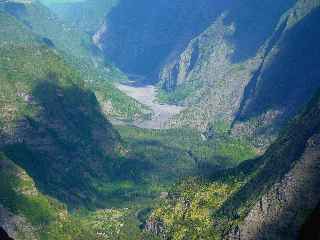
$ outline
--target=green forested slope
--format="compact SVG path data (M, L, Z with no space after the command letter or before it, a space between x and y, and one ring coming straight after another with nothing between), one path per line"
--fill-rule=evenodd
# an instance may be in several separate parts
M66 60L70 64L79 71L86 85L96 92L98 99L104 107L104 112L110 117L130 120L144 117L148 110L140 104L127 96L114 87L112 82L115 81L125 80L126 78L123 74L111 65L105 66L99 51L95 48L89 35L61 20L47 8L40 3L35 1L29 3L9 2L0 3L0 9L13 17L28 30L32 32L38 36L40 41L44 42L48 47L56 49ZM2 33L9 32L4 35L7 38L11 36L14 41L19 38L19 34L12 31L3 25ZM3 21L0 24L4 24L7 22Z
M61 240L80 239L107 239L118 234L128 210L118 209L86 213L75 213L70 215L65 204L71 209L78 207L85 207L90 210L110 204L106 199L112 189L101 190L100 184L123 179L119 174L122 164L126 163L125 157L126 151L122 146L120 136L104 116L95 95L86 87L79 71L73 68L55 49L49 48L42 38L34 34L15 18L5 12L0 11L1 36L0 53L0 144L1 151L0 168L1 185L0 190L0 223L8 232L12 236L17 240L34 239L57 239Z
M73 173L78 169L78 177L91 165L88 162L86 167L79 164L90 156L96 159L100 159L100 165L105 161L99 154L112 156L116 151L119 141L119 137L110 124L103 116L98 103L93 93L83 87L83 82L79 73L67 64L61 57L41 43L33 42L27 43L25 42L21 45L9 42L2 44L0 48L1 53L0 58L1 66L0 70L1 90L1 125L6 144L5 151L15 160L24 166L42 185L46 189L51 189L50 191L56 195L63 194L63 189L56 191L53 185L66 182L66 177L79 186L85 186L71 178L68 174L68 170L64 165L66 159L70 159L70 167L75 166ZM55 175L59 166L65 171L59 171L61 178ZM49 184L53 184L52 188L47 188ZM96 142L99 142L100 150L97 146ZM69 192L65 197L69 196L73 199ZM96 133L99 126L99 134ZM73 147L73 152L69 150Z
M172 239L261 239L268 236L272 239L281 235L283 240L296 238L299 230L309 213L317 206L320 196L317 186L320 180L317 170L319 166L319 153L318 145L320 114L319 110L320 98L318 93L302 113L295 118L286 129L282 131L281 135L262 157L243 163L239 167L213 175L211 179L204 180L198 179L193 179L182 181L173 187L167 199L163 200L159 207L154 210L147 226L147 230L166 236ZM272 219L269 223L268 217Z

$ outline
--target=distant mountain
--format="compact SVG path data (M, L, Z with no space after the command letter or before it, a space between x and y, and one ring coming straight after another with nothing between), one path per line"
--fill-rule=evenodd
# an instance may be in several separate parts
M315 26L319 2L314 0L302 1L288 0L276 2L248 0L239 2L235 1L205 1L200 3L193 1L161 1L156 5L143 2L135 3L123 0L109 13L104 24L99 31L97 44L104 51L106 58L111 59L121 70L134 75L141 75L144 82L157 84L160 90L159 97L160 101L188 106L189 107L170 122L173 127L185 126L194 127L203 131L212 125L222 122L232 128L234 134L249 137L259 147L268 145L277 134L280 128L310 99L316 88L320 86L318 79L319 64L313 60L318 54L318 30ZM303 74L306 68L309 74Z
M84 1L42 1L55 13L62 19L67 22L72 26L85 32L92 36L96 33L104 22L106 17L111 10L119 1L117 0L88 0Z
M192 0L182 1L173 1L163 0L155 2L151 2L146 0L135 2L128 0L121 0L111 11L106 18L105 25L101 28L99 36L98 44L103 50L107 59L110 59L115 65L128 74L141 75L146 78L146 82L155 82L157 73L165 62L174 57L187 45L190 40L207 28L217 15L231 1L225 1L215 2L206 0L201 2Z
M320 32L317 24L320 18L320 3L317 1L298 1L294 8L292 8L288 14L284 16L281 22L279 23L277 32L274 34L274 38L278 37L277 41L271 39L269 44L275 41L274 45L266 55L263 61L246 87L239 110L236 116L234 128L235 132L245 132L246 135L257 136L262 135L261 139L276 132L290 119L297 113L297 111L307 103L320 85L320 65L316 60L320 54L320 50L318 42L320 41Z
M319 64L313 60L318 54L318 30L315 26L319 5L319 1L308 1L282 1L275 4L268 1L263 2L264 7L254 5L254 1L247 1L232 5L231 13L221 17L200 36L191 41L187 49L175 60L170 63L162 70L160 83L164 93L161 97L166 101L176 102L191 106L171 122L175 126L187 125L205 130L210 124L214 125L221 120L233 128L233 134L247 136L259 147L270 143L281 127L303 107L308 101L320 85L319 78ZM268 14L258 14L259 10ZM308 73L304 75L306 68ZM312 35L312 40L308 37Z

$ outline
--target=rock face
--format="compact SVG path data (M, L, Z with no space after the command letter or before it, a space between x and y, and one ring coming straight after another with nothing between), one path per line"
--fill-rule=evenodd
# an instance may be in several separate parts
M316 208L320 198L320 192L319 188L320 180L319 172L320 166L320 137L319 132L320 108L319 94L311 102L303 113L295 119L278 140L274 143L260 160L262 161L254 177L226 202L222 210L231 216L234 212L242 216L237 220L241 223L230 233L226 239L298 239L301 227L311 212Z
M319 1L298 1L296 5L285 15L280 23L276 34L278 39L264 59L255 75L250 81L246 88L241 105L237 114L234 132L246 132L246 134L255 137L262 134L262 138L275 132L289 119L296 114L299 109L307 103L319 86L320 71L319 64L316 60L320 53L319 43L320 39L320 32L316 25L320 18Z
M148 82L152 81L157 81L157 74L162 66L167 61L177 56L185 48L189 41L206 29L223 9L233 1L211 1L207 0L201 1L189 0L185 1L177 0L173 1L165 0L154 2L143 0L137 2L133 2L129 0L121 0L118 4L109 14L106 20L106 26L99 42L107 58L113 62L122 70L129 74L142 75L147 78Z
M262 146L270 143L279 130L311 97L320 85L319 78L319 65L315 60L319 54L319 35L316 23L319 19L319 1L307 0L309 1L282 1L276 4L267 1L263 2L263 9L248 1L233 5L229 14L221 15L207 30L191 41L185 51L177 58L166 64L162 69L160 76L160 83L163 88L180 103L188 105L188 109L176 117L172 122L173 126L186 125L204 130L209 122L223 121L229 124L232 123L234 135L245 135L254 140L257 146ZM255 16L259 11L268 12L267 16L261 13L262 18ZM177 95L182 95L182 99L176 99ZM246 35L250 30L255 32ZM247 8L246 13L241 10ZM249 51L248 46L253 46Z
M13 239L9 237L9 236L6 232L1 226L0 229L0 239L5 240L13 240Z
M320 198L320 191L319 187L320 181L319 175L320 165L320 135L314 135L309 139L305 150L298 162L283 178L283 179L274 185L255 205L244 220L242 224L235 229L226 239L233 240L245 240L276 239L282 240L289 239L298 239L299 235L299 231L307 216L317 205Z

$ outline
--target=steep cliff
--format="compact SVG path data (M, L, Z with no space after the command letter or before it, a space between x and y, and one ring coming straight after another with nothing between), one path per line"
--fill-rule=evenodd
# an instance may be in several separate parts
M299 118L294 120L291 125L262 158L263 163L253 179L248 182L244 187L230 198L222 208L221 213L228 211L230 215L238 215L240 222L233 233L229 235L229 239L297 239L302 225L309 215L317 206L320 196L320 192L318 186L320 182L319 173L320 164L319 157L320 152L319 143L319 93L318 96L312 100L307 109ZM241 216L245 216L243 220Z
M234 129L235 133L243 132L253 138L257 138L259 135L262 142L264 137L276 134L286 121L296 114L301 107L306 104L319 86L320 72L319 64L316 60L320 54L320 50L318 42L320 41L320 32L317 24L320 18L320 14L319 1L298 1L296 4L283 19L279 26L283 26L283 31L278 40L272 48L247 86L242 101L241 105L237 114Z
M100 34L98 44L103 49L105 56L113 62L122 70L129 74L140 75L144 77L146 82L157 82L157 74L163 64L169 59L173 58L183 50L190 40L206 29L217 16L231 1L210 1L206 0L201 2L192 0L183 1L179 0L173 1L163 0L155 2L144 0L133 2L129 0L121 0L116 7L112 9L108 16Z
M200 36L192 40L185 52L177 59L168 64L160 74L161 86L164 91L164 100L188 105L191 106L172 121L173 126L185 125L205 129L210 122L214 124L218 121L223 121L227 124L232 123L234 135L247 135L259 146L269 143L277 134L279 130L303 105L307 103L319 85L319 64L315 60L319 54L318 43L319 34L316 24L319 18L319 1L308 0L310 1L282 1L276 4L266 1L261 9L251 1L244 2L234 5L230 13L222 16ZM260 11L269 13L264 15L255 16ZM242 11L243 6L247 11Z

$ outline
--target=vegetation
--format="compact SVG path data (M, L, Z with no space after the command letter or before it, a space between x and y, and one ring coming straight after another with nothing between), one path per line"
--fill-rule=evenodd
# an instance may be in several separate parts
M69 215L64 205L60 204L55 200L40 193L36 188L35 184L29 176L19 167L10 160L1 152L0 159L0 204L12 213L20 216L26 219L25 228L29 223L33 230L32 234L21 226L17 226L20 230L19 234L22 239L31 239L30 236L35 235L37 239L57 240L82 239L92 239L93 233L85 226L80 224L80 222L75 218Z
M1 152L0 159L0 206L5 208L15 215L23 218L23 222L15 222L18 232L18 239L69 240L73 239L82 240L92 239L92 240L139 239L142 233L139 228L140 223L134 215L134 209L123 208L121 209L107 209L91 212L84 210L78 210L72 214L68 213L66 206L60 203L56 200L39 192L33 180L26 172L16 165Z
M231 138L227 132L223 133L217 131L215 135L211 139L207 139L204 135L195 130L186 128L163 130L150 130L128 127L117 127L118 130L124 142L140 159L144 158L151 162L155 169L154 175L162 171L158 171L161 169L168 171L168 175L164 176L163 181L158 182L163 182L173 177L177 179L182 176L198 174L202 174L222 168L226 168L234 166L245 160L256 156L256 152L250 146L238 139Z
M319 109L320 95L318 94L298 117L293 120L287 128L283 130L281 135L262 157L241 163L238 167L213 174L210 180L195 178L191 178L180 182L172 187L167 199L163 200L155 210L151 214L150 221L162 226L163 230L161 234L175 240L182 239L219 239L226 233L242 222L256 202L277 182L292 168L301 155L305 148L305 144L312 135L320 133L319 125L320 115ZM302 214L307 215L302 208Z
M68 1L42 0L46 5L62 19L67 22L72 26L92 35L97 32L104 22L106 17L113 7L117 5L118 0L108 0L104 1L94 0Z
M164 89L159 89L158 93L157 98L161 103L165 103L178 105L184 103L184 100L188 98L190 95L194 94L199 87L194 86L191 84L187 83L182 86L180 86L177 88L170 91L162 90Z
M105 63L102 55L92 43L90 37L104 18L104 14L116 5L117 1L89 1L46 0L55 6L67 6L80 12L71 16L69 12L58 12L70 23L64 23L38 2L27 4L12 1L0 2L0 211L6 213L3 219L16 227L17 239L58 240L126 240L133 239L158 240L163 237L174 240L197 239L219 239L242 222L259 199L288 173L300 158L310 137L320 133L319 92L300 115L294 119L264 155L257 157L258 153L246 140L232 137L229 122L220 120L210 121L209 113L204 125L208 128L203 132L188 128L152 130L126 126L113 126L107 119L132 121L150 116L150 109L125 95L113 86L113 80L126 81L126 77L114 67ZM155 36L164 41L170 32L174 32L183 25L185 29L180 29L185 38L179 45L198 34L208 27L217 15L203 5L196 12L191 2L185 3L188 8L180 16L180 4L174 4L169 15L176 20L193 12L192 19L197 19L205 13L207 20L189 32L195 21L180 20L161 33L152 24L143 29L158 32ZM158 97L161 102L180 104L187 99L198 100L198 91L213 93L205 90L213 73L207 78L184 83L170 92L159 90ZM240 41L235 41L236 62L226 64L224 76L211 84L216 91L223 89L230 83L228 77L238 79L238 74L247 71L247 65L239 60L252 55L238 53L236 46L245 44L244 37L233 28ZM153 57L144 52L131 54L136 58L154 59L146 66L123 66L128 70L152 76L154 67L171 52L176 39L167 39L168 49ZM206 66L210 68L213 49L203 49ZM205 30L203 37L210 48L217 44L207 34L217 34ZM272 22L264 23L270 32L280 14L277 10ZM216 102L228 105L235 102L222 97ZM191 69L195 63L199 48L191 57ZM255 40L258 46L265 38L266 32ZM155 15L156 26L167 26ZM260 128L259 118L251 118L253 124ZM298 217L306 217L310 212L304 209ZM144 230L149 228L157 229L158 235ZM240 23L241 30L247 21L245 17ZM74 26L76 21L82 21L79 29ZM125 5L120 5L119 12L126 10ZM286 10L289 5L289 1L281 7ZM120 52L127 54L125 49L114 49ZM115 36L128 30L120 29ZM152 6L145 0L147 9ZM226 98L235 93L225 93ZM153 48L153 43L144 49ZM223 58L218 64L224 65ZM83 13L88 6L88 14ZM236 18L231 11L231 19ZM164 3L161 10L167 9ZM134 14L129 20L136 19ZM145 22L138 16L138 21ZM256 29L256 22L251 26ZM241 87L236 83L234 88Z
M31 4L22 4L21 3L0 3L0 8L2 21L0 23L2 34L0 38L1 42L10 42L16 44L24 44L37 42L47 46L52 49L58 51L60 56L64 58L66 62L78 71L86 86L95 92L99 97L98 99L105 108L103 108L107 116L119 119L132 120L139 118L146 118L149 111L146 107L129 97L113 86L113 81L118 81L127 79L121 72L109 64L105 65L103 58L99 52L95 48L91 42L90 36L76 28L71 26L67 23L63 22L48 9L39 3L35 2ZM10 25L5 25L9 19ZM30 36L28 39L23 35Z

